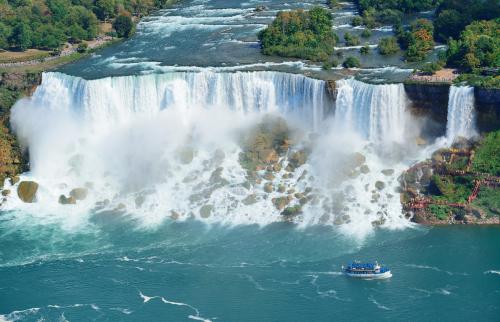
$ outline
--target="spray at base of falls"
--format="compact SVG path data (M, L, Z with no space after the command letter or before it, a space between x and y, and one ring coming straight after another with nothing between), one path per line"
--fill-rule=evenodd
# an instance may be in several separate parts
M468 139L477 135L475 123L475 109L474 88L467 86L451 86L449 94L448 111L446 137L450 145L457 137L463 137Z
M301 205L302 213L291 220L301 225L334 224L348 232L363 235L372 230L374 224L401 228L409 223L402 215L397 190L397 176L406 166L409 146L405 146L406 98L400 85L369 85L353 80L341 81L335 116L330 115L332 104L325 94L325 82L298 75L270 72L207 73L178 73L110 78L89 81L57 73L44 74L43 82L31 99L21 100L13 110L12 121L17 134L30 151L31 172L27 175L40 183L36 204L24 204L15 197L10 197L4 209L22 210L37 219L32 222L62 222L64 227L75 229L103 214L113 213L138 222L141 226L154 227L170 217L180 220L195 218L209 223L236 224L265 224L283 220L282 209L277 209L276 200L299 193L296 201L290 201L290 205L299 205L300 194L308 193ZM258 128L268 114L284 119L298 135L289 153L281 155L277 161L280 165L270 176L264 168L255 172L261 178L249 185L248 172L241 164L241 136ZM74 205L60 205L57 200L75 187L87 187L88 197ZM310 150L308 161L289 170L290 154L298 150ZM396 143L388 156L380 153L382 145Z

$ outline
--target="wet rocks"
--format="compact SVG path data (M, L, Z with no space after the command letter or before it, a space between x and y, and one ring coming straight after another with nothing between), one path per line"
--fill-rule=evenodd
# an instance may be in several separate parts
M290 142L289 140L290 132L284 119L276 117L267 117L242 138L241 144L243 151L240 155L240 164L245 168L252 171L265 169L269 165L274 166L279 160L281 155L288 150Z
M300 167L301 166L306 163L307 159L307 154L304 150L300 150L300 151L293 152L289 158L289 165L290 165L294 168Z
M143 204L145 201L145 197L144 195L140 195L136 197L134 201L136 206L136 208L141 208Z
M81 188L75 188L70 191L70 196L74 198L76 200L83 200L87 197L88 193L88 189L87 188L83 188L79 187Z
M375 187L379 190L383 190L385 187L385 183L381 181L376 181L375 183Z
M302 213L302 208L300 205L296 205L294 206L286 207L281 214L281 215L286 217L290 217L298 215Z
M272 201L277 210L282 210L289 204L290 200L288 197L280 197L276 198L272 198L274 199Z
M265 184L264 187L264 191L267 193L272 193L274 189L272 183L269 183L269 182Z
M366 161L366 157L362 154L358 152L354 153L350 156L350 162L355 168L358 167L362 166Z
M362 165L360 168L361 173L366 174L370 172L370 170L368 166L366 165Z
M395 171L393 170L395 169L385 169L380 172L386 176L390 176L393 175Z
M58 200L60 204L67 205L72 204L76 204L76 199L72 196L67 197L64 195L60 195L59 200Z
M39 186L37 182L31 181L23 181L19 183L17 190L18 197L24 202L27 203L31 203L35 202L36 198L36 194L38 190Z
M244 198L241 202L245 205L251 205L256 203L257 202L257 198L255 194L251 194Z
M201 219L202 218L207 218L211 216L213 210L213 206L211 205L205 205L201 207L199 212L200 212Z

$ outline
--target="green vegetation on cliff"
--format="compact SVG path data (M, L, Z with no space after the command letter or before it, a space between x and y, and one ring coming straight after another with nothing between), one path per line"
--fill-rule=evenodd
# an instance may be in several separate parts
M500 130L486 134L479 142L474 142L460 139L453 144L451 148L442 148L433 153L431 160L427 160L414 166L404 173L401 178L403 189L401 198L404 208L413 212L415 222L434 223L446 223L450 222L467 223L498 223L500 219Z
M474 171L483 173L487 173L494 176L500 176L500 131L496 131L486 135L476 153L472 164Z
M260 32L258 36L262 47L262 52L266 55L276 55L286 57L292 57L308 59L316 61L326 61L333 53L337 38L336 34L332 30L332 17L329 11L320 7L315 7L308 11L297 10L278 13L274 21L265 29Z

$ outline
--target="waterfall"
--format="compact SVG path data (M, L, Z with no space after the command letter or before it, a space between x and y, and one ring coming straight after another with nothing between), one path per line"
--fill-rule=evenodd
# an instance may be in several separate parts
M335 119L338 126L343 126L357 133L370 142L378 143L403 142L404 138L406 121L405 112L407 98L402 84L371 85L352 79L339 81L336 105Z
M91 122L109 124L127 121L139 115L153 116L165 109L173 109L182 110L186 113L195 112L200 109L221 110L229 110L241 114L267 112L279 112L285 114L295 115L312 126L316 126L322 120L325 108L325 83L305 76L275 72L238 72L234 73L196 72L157 74L139 76L111 77L94 80L88 80L59 73L44 73L41 86L37 89L32 98L33 105L42 107L47 110L71 112Z
M401 204L392 194L398 185L397 176L405 165L380 153L382 145L403 141L405 128L405 97L402 85L371 85L353 80L339 81L335 116L326 117L333 104L326 94L326 82L299 75L276 72L246 72L224 73L205 71L141 75L88 80L59 73L46 73L32 97L18 101L11 112L12 125L23 146L28 147L30 156L30 173L25 176L40 184L36 204L29 205L11 197L5 207L26 209L45 219L54 216L68 225L82 225L96 214L96 207L112 211L123 209L139 223L154 226L171 216L181 220L196 218L210 223L247 224L266 224L284 219L278 203L309 193L310 197L300 199L304 206L303 216L298 219L301 224L328 224L343 225L356 233L363 234L372 229L374 221L400 227L408 222L401 215ZM251 133L258 133L255 145L269 140L260 130L269 113L278 115L291 130L286 138L290 149L280 155L275 167L255 174L242 164L243 140ZM88 186L88 196L70 207L58 202L73 189ZM290 158L298 151L307 155L307 162L290 168ZM371 190L371 199L365 196Z
M470 138L476 135L475 123L474 88L467 86L451 86L450 89L448 106L447 127L446 138L447 136L448 141L452 142L459 137Z

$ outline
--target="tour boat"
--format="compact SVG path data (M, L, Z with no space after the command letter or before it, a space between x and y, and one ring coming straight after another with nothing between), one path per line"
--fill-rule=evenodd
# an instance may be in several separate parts
M351 277L367 279L384 279L392 277L390 269L386 267L379 265L378 262L372 263L362 263L357 261L350 264L346 267L342 266L342 269L345 275Z

